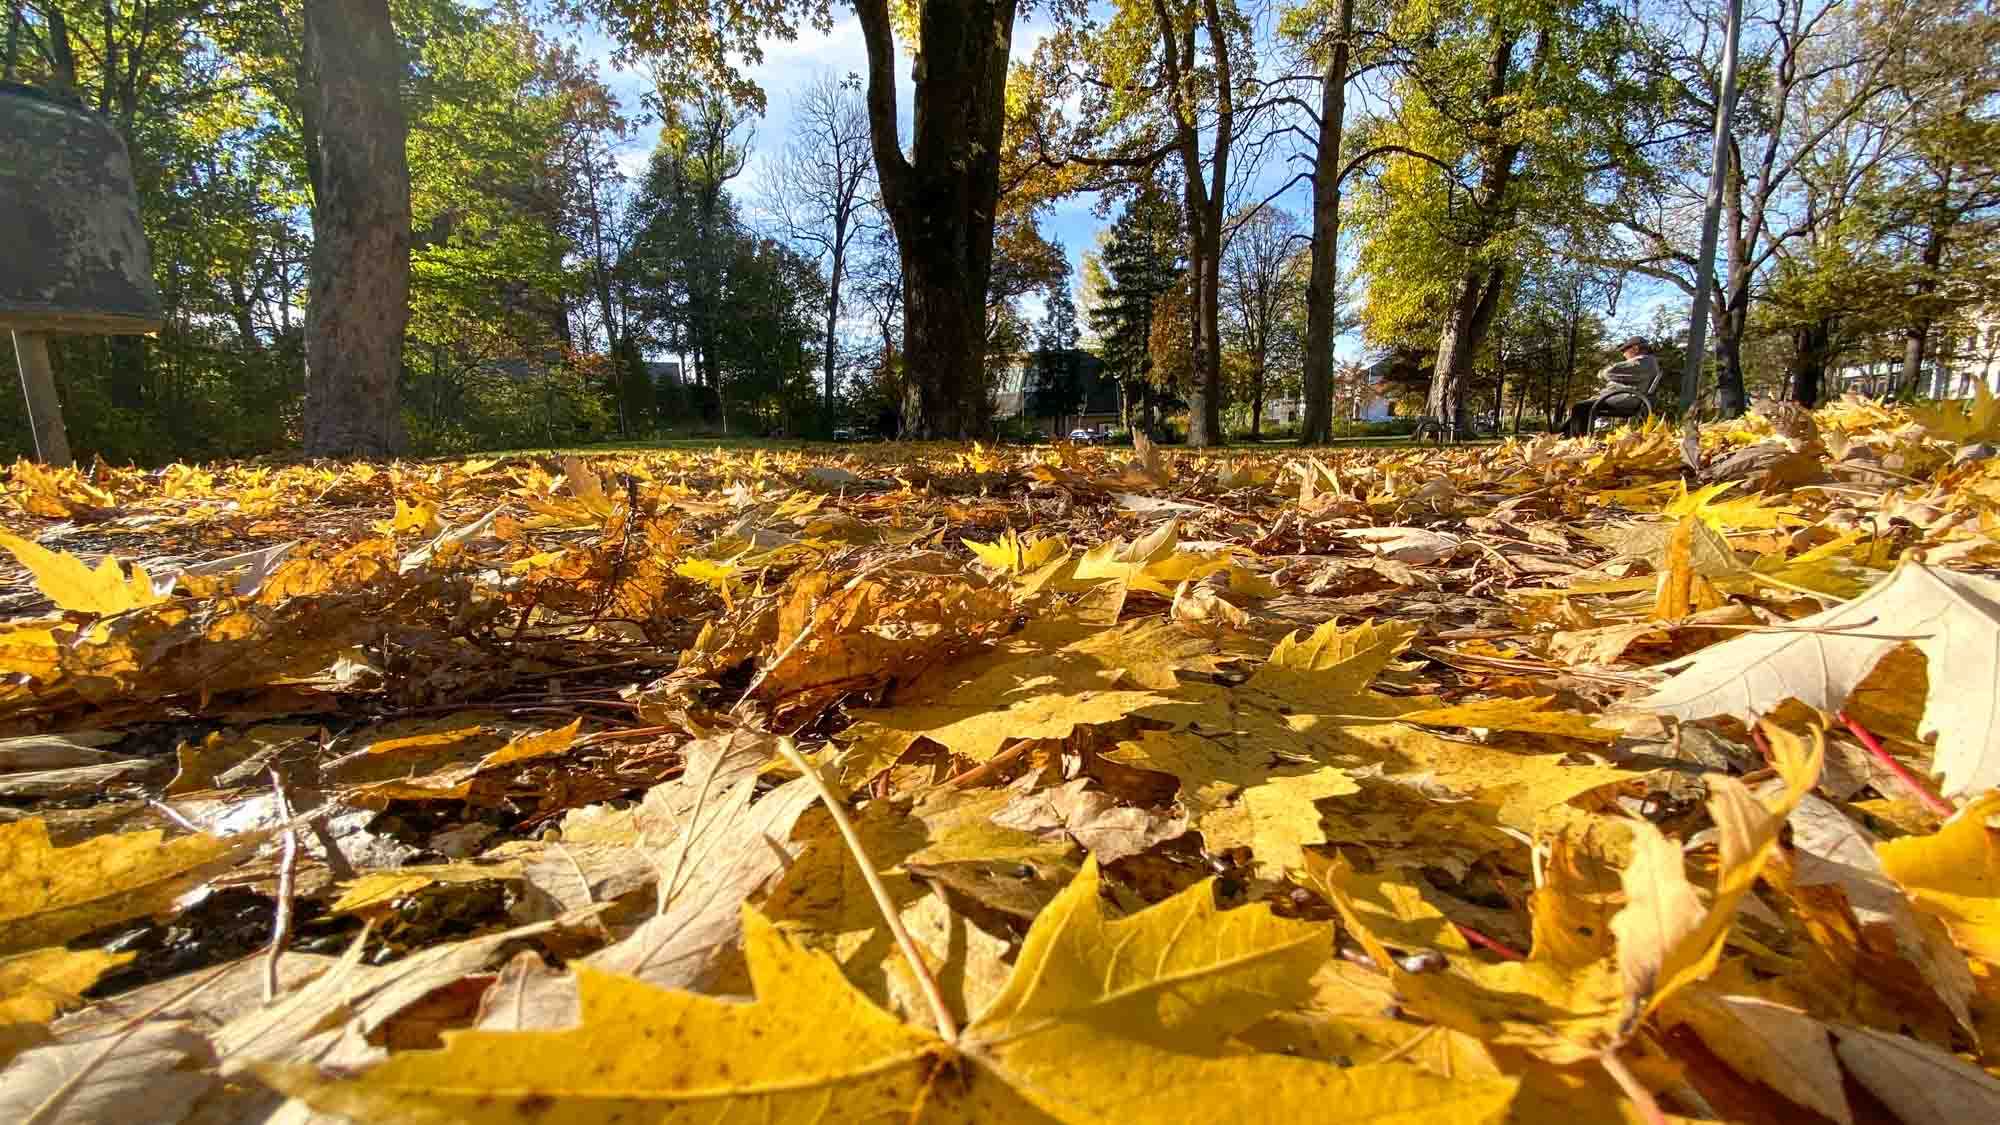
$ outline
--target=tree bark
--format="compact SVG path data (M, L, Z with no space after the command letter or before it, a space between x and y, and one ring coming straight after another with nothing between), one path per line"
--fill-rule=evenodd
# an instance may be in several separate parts
M836 221L836 229L831 263L826 313L823 364L824 386L824 419L822 424L829 429L833 427L835 418L835 371L837 355L837 332L841 285L843 280L847 216L844 209Z
M1445 438L1455 441L1466 427L1464 385L1472 358L1493 320L1505 274L1504 265L1484 266L1475 264L1467 268L1455 285L1440 335L1427 411L1443 428ZM1482 213L1479 228L1481 243L1507 220L1509 208L1506 198L1522 144L1515 140L1490 151L1473 201ZM1497 132L1506 121L1504 105L1517 38L1505 34L1496 41L1488 65L1485 124ZM1545 31L1538 35L1532 70L1538 71L1547 54L1549 39Z
M407 125L399 93L405 66L386 0L306 0L304 11L308 82L303 94L319 124L320 164L315 190L314 233L306 323L305 451L311 456L388 456L404 447L398 388L408 308L411 209L406 149Z
M1904 329L1904 356L1898 385L1908 393L1919 393L1922 389L1922 366L1925 359L1932 321L1929 317L1921 316ZM1927 238L1921 260L1925 267L1916 284L1917 295L1920 299L1929 297L1937 289L1937 271L1941 263L1945 240L1943 232L1935 222Z
M1445 438L1456 440L1467 428L1463 382L1473 355L1491 325L1505 278L1503 265L1467 270L1457 283L1442 327L1426 412L1444 427Z
M1303 381L1304 407L1299 441L1303 444L1323 443L1331 439L1333 330L1338 309L1334 308L1341 195L1339 168L1355 0L1340 0L1335 41L1321 77L1320 124L1314 159L1310 251Z
M1818 405L1822 397L1824 376L1834 325L1832 318L1826 318L1795 327L1793 333L1794 348L1789 382L1791 400L1809 408Z
M857 0L856 7L868 54L867 100L879 185L897 240L903 269L905 394L903 433L917 438L967 438L984 432L989 407L985 395L986 299L991 272L1007 73L1016 0L923 0L915 76L913 147L908 157L901 151L894 76L895 46L887 0Z
M1234 137L1233 63L1229 35L1219 11L1218 0L1203 0L1204 17L1214 63L1216 99L1208 186L1202 187L1202 164L1199 154L1200 133L1191 114L1182 120L1184 179L1188 186L1192 253L1188 267L1195 324L1192 358L1196 382L1190 390L1188 446L1201 449L1224 443L1221 421L1221 343L1219 302L1222 231L1229 182L1228 169ZM1184 65L1194 66L1193 31L1191 24L1187 34Z

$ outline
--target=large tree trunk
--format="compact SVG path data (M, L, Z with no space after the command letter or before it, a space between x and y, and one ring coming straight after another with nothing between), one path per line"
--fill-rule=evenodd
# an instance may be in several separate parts
M1335 302L1341 186L1339 176L1347 75L1349 65L1355 0L1340 0L1336 38L1321 77L1320 126L1314 157L1310 252L1303 379L1304 409L1299 441L1303 444L1323 443L1331 438L1333 330L1338 311Z
M1427 410L1443 428L1443 437L1455 441L1466 429L1464 382L1470 373L1471 361L1494 319L1505 274L1504 265L1468 267L1455 285L1440 336ZM1521 145L1516 140L1489 152L1474 200L1483 213L1481 226L1489 236L1507 222L1512 210L1506 198ZM1497 131L1507 119L1502 107L1517 41L1512 34L1496 40L1488 65L1485 125ZM1548 34L1538 34L1533 67L1538 71L1548 51Z
M1465 271L1456 285L1441 332L1427 406L1427 414L1443 426L1446 439L1455 440L1467 430L1464 382L1470 371L1472 357L1491 326L1505 278L1504 266L1493 266Z
M1922 317L1904 329L1904 356L1898 385L1905 393L1916 394L1923 390L1922 373L1932 322L1929 317ZM1921 258L1924 268L1916 283L1916 294L1920 299L1928 297L1937 289L1937 271L1942 259L1945 237L1939 225L1934 222ZM1937 396L1942 397L1949 391L1939 388Z
M313 208L314 232L306 322L305 450L311 456L386 456L400 451L404 443L398 392L408 308L411 209L406 148L407 126L398 90L405 68L386 0L306 0L304 33L309 81L303 93L319 126L320 167Z
M1824 377L1833 330L1833 320L1827 318L1796 327L1793 333L1794 348L1789 382L1791 400L1807 407L1816 407L1822 398Z
M1206 448L1223 443L1220 421L1221 384L1220 380L1219 279L1221 214L1218 205L1203 206L1204 213L1197 222L1191 217L1193 251L1188 268L1192 291L1190 295L1195 320L1192 359L1194 377L1187 396L1189 412L1187 443L1192 448Z
M964 438L983 433L989 408L985 395L986 299L991 269L1008 62L1016 0L923 0L915 81L913 146L909 158L900 149L894 74L895 48L887 0L856 0L869 60L867 99L879 184L897 238L903 271L906 393L903 432L913 437Z

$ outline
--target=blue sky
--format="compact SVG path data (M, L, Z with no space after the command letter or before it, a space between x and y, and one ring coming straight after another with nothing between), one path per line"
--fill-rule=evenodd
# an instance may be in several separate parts
M866 52L858 22L850 11L836 9L838 18L828 34L805 27L795 41L769 40L764 44L764 62L747 70L767 94L767 111L756 127L752 167L732 186L749 211L755 209L763 161L777 154L791 134L794 105L803 87L824 73L859 74L866 70ZM1080 280L1082 254L1093 247L1099 231L1111 221L1096 214L1096 195L1087 193L1060 203L1043 219L1044 234L1063 243L1071 258L1073 283ZM1632 278L1611 322L1613 332L1642 330L1658 305L1684 305L1685 297L1663 284ZM598 58L604 78L628 110L636 113L648 86L644 74L610 65L611 44L593 32L585 36L584 51ZM1287 179L1297 166L1285 167L1284 153L1275 153L1246 188L1244 204L1263 198ZM629 174L642 170L658 136L657 124L641 129L620 160ZM1025 58L1048 31L1048 24L1028 17L1015 26L1013 57ZM1309 208L1309 188L1301 183L1279 198L1277 205L1304 216ZM912 108L907 60L898 64L901 119L907 126ZM1342 360L1357 358L1363 350L1358 332L1338 341L1337 353Z

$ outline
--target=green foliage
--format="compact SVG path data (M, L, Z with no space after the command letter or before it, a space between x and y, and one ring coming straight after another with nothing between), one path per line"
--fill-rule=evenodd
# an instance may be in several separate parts
M166 319L157 339L59 341L54 358L72 446L80 456L146 463L261 454L296 446L302 382L302 320L317 140L298 105L299 13L296 0L267 4L63 5L65 37L57 38L44 10L32 6L22 76L41 86L75 82L127 137ZM403 392L415 452L503 445L599 423L591 380L560 357L579 334L569 317L586 287L575 256L587 181L575 174L579 139L623 130L614 100L591 72L508 5L473 7L450 0L396 0L391 10L407 54L413 218L411 313ZM0 442L19 451L28 445L18 405L0 411ZM497 373L496 363L556 370L555 389ZM106 40L119 66L107 77L102 68ZM63 72L60 43L74 60L74 75Z
M1621 125L1653 95L1624 65L1630 26L1611 6L1589 0L1493 0L1468 7L1404 4L1390 23L1389 36L1409 51L1409 62L1393 78L1388 112L1366 117L1351 133L1356 152L1390 146L1375 175L1362 180L1348 215L1362 236L1358 269L1368 284L1362 319L1369 341L1381 344L1434 344L1444 310L1466 272L1496 265L1517 267L1549 242L1583 242L1592 236L1580 227L1590 198L1632 165Z
M1049 288L1047 298L1047 313L1039 336L1033 380L1027 389L1026 414L1033 418L1061 418L1079 409L1085 398L1079 340L1077 310L1067 283Z
M1152 343L1156 305L1173 288L1181 271L1179 252L1181 228L1178 212L1151 184L1125 204L1098 259L1106 280L1098 305L1090 310L1089 320L1100 341L1100 354L1108 375L1124 384L1127 402L1137 399L1149 405L1168 388L1155 377Z

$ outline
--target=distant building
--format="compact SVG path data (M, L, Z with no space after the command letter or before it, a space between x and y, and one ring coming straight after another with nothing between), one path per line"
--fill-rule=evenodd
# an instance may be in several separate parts
M1007 357L999 366L992 394L993 413L996 420L1025 417L1043 358L1066 354L1077 361L1083 396L1079 409L1058 417L1035 419L1045 432L1058 437L1077 429L1107 430L1120 424L1122 413L1118 382L1108 375L1101 359L1088 351L1077 349L1055 354L1046 349Z
M1979 384L2000 395L2000 309L1988 308L1971 315L1958 331L1940 330L1929 343L1917 393L1921 396L1940 399L1972 398ZM1867 357L1840 365L1828 372L1827 387L1832 394L1847 392L1873 396L1894 394L1903 369L1901 336L1887 336Z
M1337 421L1374 422L1392 420L1395 416L1394 402L1386 378L1392 359L1385 357L1367 366L1343 365L1336 369L1332 391L1332 416ZM1296 425L1303 420L1305 403L1303 397L1290 396L1266 399L1262 422L1266 426Z

